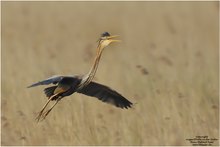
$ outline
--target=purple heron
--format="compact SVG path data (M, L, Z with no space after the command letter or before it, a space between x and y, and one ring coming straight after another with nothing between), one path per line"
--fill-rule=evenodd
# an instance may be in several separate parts
M106 86L92 81L94 77L97 70L101 55L103 51L107 46L113 42L118 42L121 40L116 40L117 35L111 36L108 32L104 32L101 36L98 42L99 42L97 48L96 56L93 64L89 72L86 74L82 76L53 76L45 80L40 81L29 86L28 87L28 88L37 86L42 85L46 85L53 84L55 85L45 88L44 91L45 94L48 98L48 100L43 107L39 113L36 118L37 121L43 120L50 112L61 99L74 93L75 92L87 95L93 97L95 97L104 102L109 103L116 106L116 107L129 109L128 108L132 107L133 103L128 100L120 94L114 90ZM50 101L55 101L51 108L44 112L45 108L46 108Z

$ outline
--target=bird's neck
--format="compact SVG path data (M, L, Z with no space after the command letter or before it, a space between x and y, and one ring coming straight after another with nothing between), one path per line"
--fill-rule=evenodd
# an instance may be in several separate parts
M88 75L88 82L91 82L93 79L97 70L101 56L102 52L102 50L99 46L98 48L99 48L97 52L96 56L94 60L94 62L90 70L87 75Z
M97 49L96 56L94 60L94 62L89 72L84 76L80 85L80 87L83 86L85 86L89 84L93 79L97 70L101 56L103 49L103 47L99 44Z

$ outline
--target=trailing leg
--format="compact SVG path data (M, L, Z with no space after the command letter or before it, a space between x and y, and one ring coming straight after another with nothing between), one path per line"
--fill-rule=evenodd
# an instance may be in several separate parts
M43 119L47 118L46 117L50 112L56 105L61 99L62 98L58 98L54 104L50 109L45 112L44 112L42 120Z
M39 122L41 117L43 113L43 112L49 103L53 98L59 94L60 93L56 94L55 94L50 97L41 110L38 114L36 118L36 121Z

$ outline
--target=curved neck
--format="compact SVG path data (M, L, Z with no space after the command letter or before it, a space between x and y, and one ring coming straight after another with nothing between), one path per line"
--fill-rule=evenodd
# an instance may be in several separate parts
M93 64L89 72L84 76L83 77L83 78L79 86L79 88L82 88L80 87L85 86L89 84L93 79L97 70L101 56L102 52L104 47L99 44L97 48L96 56Z

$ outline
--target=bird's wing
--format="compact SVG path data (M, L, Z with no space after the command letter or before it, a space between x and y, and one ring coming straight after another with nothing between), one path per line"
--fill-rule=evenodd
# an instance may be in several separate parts
M76 92L81 93L90 96L95 97L104 102L109 103L121 108L126 108L126 109L132 106L133 104L120 94L119 93L104 85L99 84L94 82L91 82L91 83Z
M62 80L64 76L53 76L45 80L40 81L29 86L26 88L29 88L41 85L55 84Z

